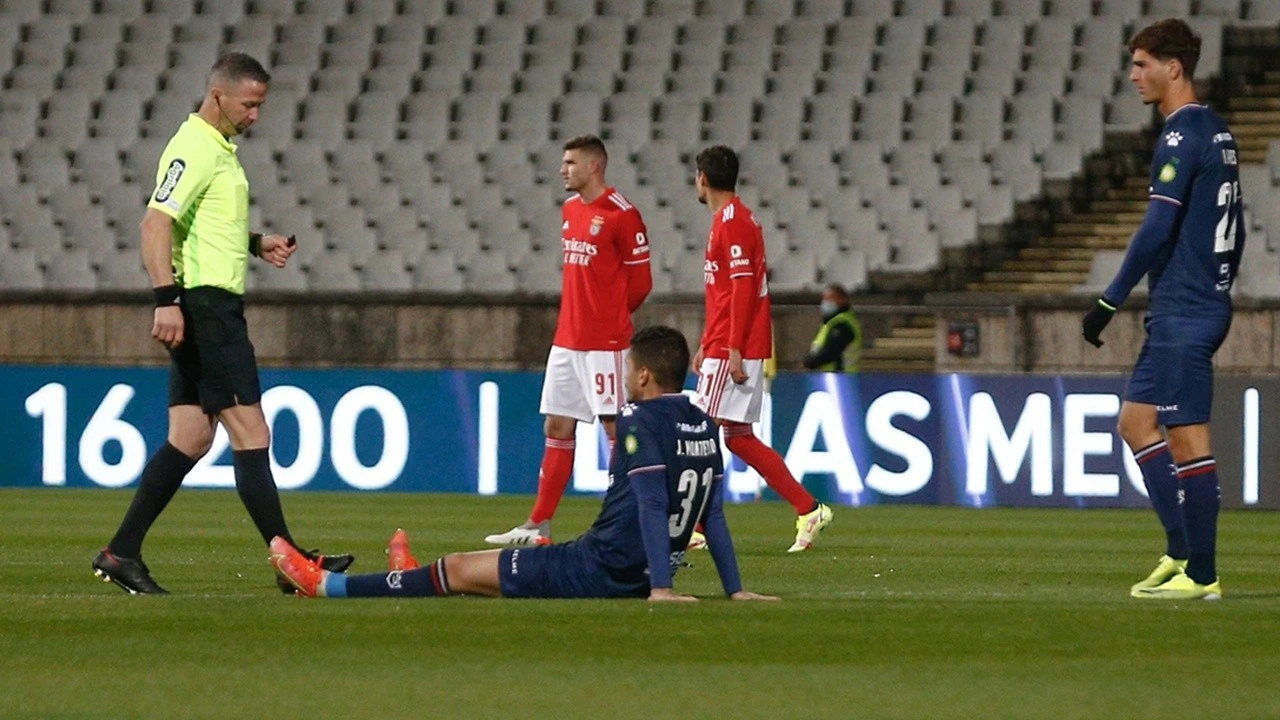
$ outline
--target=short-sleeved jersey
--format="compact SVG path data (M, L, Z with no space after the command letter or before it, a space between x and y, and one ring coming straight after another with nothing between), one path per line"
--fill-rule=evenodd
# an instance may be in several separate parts
M1230 293L1245 241L1242 199L1238 167L1238 145L1222 119L1203 104L1185 105L1168 116L1157 142L1151 169L1150 197L1152 202L1168 202L1180 208L1176 241L1166 248L1148 271L1151 312L1187 316L1218 316L1231 314Z
M627 266L647 264L650 258L647 232L639 211L613 188L608 188L593 202L586 204L578 194L564 202L562 216L563 282L560 309L554 345L573 350L619 350L629 347L633 326L627 303Z
M249 211L248 181L236 154L236 146L197 114L191 114L167 144L159 162L155 190L147 206L173 218L172 243L172 262L177 283L187 288L205 286L221 288L237 295L244 295L248 259Z
M746 319L746 334L740 351L745 359L764 359L772 356L771 304L768 291L766 255L762 229L747 206L736 196L714 215L706 250L704 270L706 321L701 345L707 358L727 358L731 340L731 320L733 287L735 279L747 277L754 299Z
M722 492L723 466L717 426L713 420L695 406L682 394L670 394L624 406L617 422L618 445L610 465L610 482L599 517L579 540L603 566L609 568L622 581L640 581L648 568L640 527L638 499L631 483L639 476L658 471L665 475L667 495L668 532L674 571L697 524L703 520L713 494Z

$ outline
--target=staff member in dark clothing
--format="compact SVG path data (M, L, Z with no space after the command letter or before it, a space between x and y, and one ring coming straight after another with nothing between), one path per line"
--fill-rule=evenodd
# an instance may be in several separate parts
M248 259L252 254L282 268L296 248L291 238L249 232L249 185L230 138L244 132L257 120L271 78L258 61L242 53L228 53L215 62L200 109L188 117L168 143L160 159L155 190L141 224L141 250L156 300L152 336L170 351L168 442L152 456L143 472L137 492L114 538L91 563L96 576L133 594L165 594L140 558L143 538L193 467L212 445L216 423L221 423L230 435L237 491L265 543L278 535L292 543L270 467L270 431L260 403L261 393L254 351L247 332L243 300ZM339 571L352 564L351 555L324 556L306 554L327 569Z
M824 290L820 306L823 323L804 361L805 368L820 371L857 373L860 362L863 338L860 321L852 311L848 292L840 284L831 284Z

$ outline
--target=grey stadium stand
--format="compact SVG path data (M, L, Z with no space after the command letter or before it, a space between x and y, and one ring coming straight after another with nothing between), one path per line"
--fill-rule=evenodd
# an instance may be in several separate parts
M643 211L652 234L658 292L698 292L701 274L688 269L711 219L691 195L691 155L711 141L732 144L743 158L743 192L760 212L779 289L812 290L831 280L863 288L870 272L920 272L939 268L942 250L979 243L982 227L1010 221L1016 202L1037 198L1046 180L1071 179L1109 133L1141 131L1155 120L1127 85L1124 40L1136 22L1187 12L1206 42L1201 75L1220 71L1223 25L1280 25L1280 4L1234 0L803 0L780 2L733 0L308 0L98 0L0 0L0 170L2 287L13 289L123 287L136 275L136 228L163 143L198 101L207 66L221 49L246 49L268 64L275 80L261 120L240 142L240 156L252 183L254 218L268 228L308 237L300 266L280 273L255 267L252 287L282 291L556 292L560 145L569 136L598 132L610 146L609 179ZM1280 237L1280 217L1260 207L1253 220L1272 237ZM1280 178L1280 152L1272 151L1267 173L1268 191ZM1274 294L1276 285L1245 274L1245 289Z

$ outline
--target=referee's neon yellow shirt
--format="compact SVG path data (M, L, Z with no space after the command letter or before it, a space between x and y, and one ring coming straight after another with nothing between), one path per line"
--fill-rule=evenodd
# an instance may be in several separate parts
M236 154L236 146L194 112L180 127L163 151L157 171L156 189L147 206L173 218L172 260L176 281L185 288L217 287L238 295L244 295L248 260L249 208L248 181Z

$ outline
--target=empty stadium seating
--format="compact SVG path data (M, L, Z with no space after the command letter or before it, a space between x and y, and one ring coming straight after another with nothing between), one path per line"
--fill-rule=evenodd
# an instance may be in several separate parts
M253 192L255 223L305 239L299 266L283 272L257 266L251 286L274 290L555 292L559 144L583 132L604 134L611 153L609 177L649 220L659 292L698 291L700 278L688 270L710 218L691 196L691 155L711 141L734 145L743 159L743 190L765 223L776 290L812 290L831 280L862 288L870 272L921 272L938 268L943 250L977 243L980 226L1007 222L1017 202L1037 197L1045 180L1070 178L1108 132L1136 131L1154 119L1127 85L1124 39L1135 25L1162 14L1198 11L1192 21L1207 41L1202 75L1219 71L1223 24L1276 25L1280 4L1229 0L1102 0L1094 3L1033 0L373 0L223 0L215 3L192 0L0 0L0 213L0 286L9 289L126 288L138 265L127 260L164 141L199 100L208 66L221 50L245 50L264 60L276 77L262 119L239 144ZM1259 226L1280 237L1280 218L1259 212ZM1280 182L1280 154L1273 152L1267 182Z

